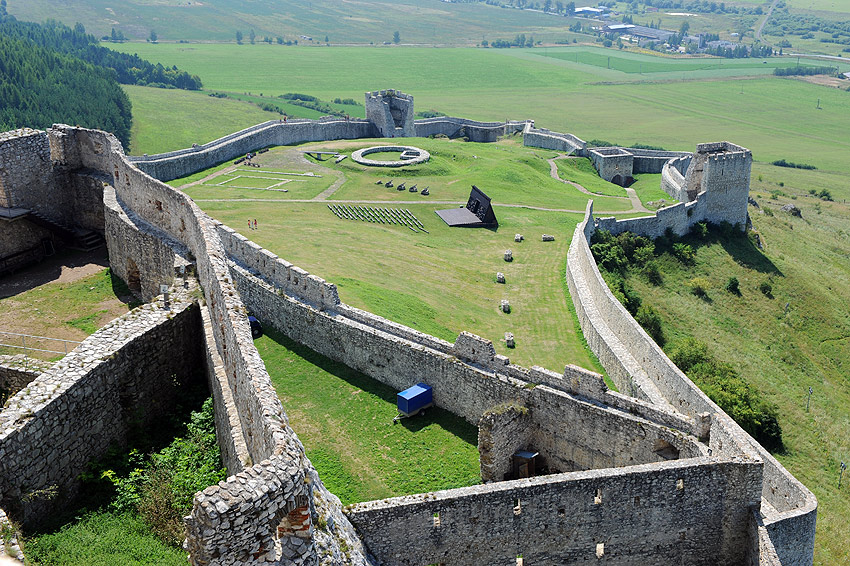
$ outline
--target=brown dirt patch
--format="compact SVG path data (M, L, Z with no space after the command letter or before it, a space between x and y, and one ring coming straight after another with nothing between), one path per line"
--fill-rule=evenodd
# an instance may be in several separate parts
M824 75L814 75L810 76L804 76L794 77L795 79L810 83L834 88L845 89L850 87L850 80Z

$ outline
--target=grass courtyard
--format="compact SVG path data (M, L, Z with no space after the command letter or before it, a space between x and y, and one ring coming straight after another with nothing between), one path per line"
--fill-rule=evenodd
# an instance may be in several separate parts
M259 167L240 167L228 173L228 164L170 183L180 187L208 213L296 265L337 285L342 301L452 342L464 329L492 340L499 352L524 365L540 365L560 372L567 363L600 369L582 341L564 282L566 254L573 231L589 198L573 186L551 178L549 160L556 152L523 147L513 138L494 144L412 138L408 143L430 151L433 158L425 164L395 169L369 168L347 159L337 164L331 159L319 161L305 155L305 149L347 152L377 144L377 140L336 141L275 148L254 158ZM497 230L449 228L434 212L466 203L472 183L486 192L493 200L499 224ZM428 230L415 232L400 225L339 219L327 205L351 205L408 209ZM294 179L281 187L294 187L290 192L237 188L221 179L237 179L239 175L255 176L258 183L273 186L284 178ZM599 197L595 197L597 210L626 211L632 207L626 197ZM431 190L428 196L375 184L389 180ZM595 177L595 188L623 195L622 189ZM505 331L515 334L516 348L508 349L504 341ZM506 315L499 310L500 300L508 298L513 311ZM507 284L494 283L497 270L505 273ZM502 258L506 248L514 252L514 261L509 263ZM248 219L257 219L259 230L247 231ZM541 242L543 233L555 235L555 242ZM513 242L517 232L527 237L522 243Z

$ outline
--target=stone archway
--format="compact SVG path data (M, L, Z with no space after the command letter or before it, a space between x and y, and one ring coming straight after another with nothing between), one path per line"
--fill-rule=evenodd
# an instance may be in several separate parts
M141 296L141 280L139 268L132 258L128 258L126 272L126 282L130 290L137 296Z

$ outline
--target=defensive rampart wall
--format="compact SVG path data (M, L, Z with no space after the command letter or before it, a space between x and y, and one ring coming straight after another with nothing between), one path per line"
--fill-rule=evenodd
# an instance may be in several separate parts
M570 153L583 157L587 157L587 146L586 142L571 134L554 132L550 130L541 128L535 128L532 121L527 122L523 131L523 144L526 146L537 147Z
M733 534L738 529L747 530L751 505L757 504L761 463L748 462L718 462L707 458L628 467L612 474L610 470L596 470L534 478L358 504L348 513L380 563L398 565L441 563L463 566L517 563L517 557L530 564L577 564L595 562L654 565L687 564L691 565L746 564L748 542L746 532Z
M726 415L681 372L613 296L601 276L590 251L589 241L594 231L604 224L593 225L592 200L588 205L584 221L576 228L568 255L567 280L582 328L589 345L622 390L653 388L671 405L683 413L694 416L704 412L712 415L710 446L714 454L725 454L731 457L743 451L764 462L763 498L769 505L763 505L764 526L783 564L811 564L814 545L814 526L817 504L814 496L757 443Z
M465 137L474 142L495 142L501 136L516 133L523 130L526 122L480 122L463 118L449 117L435 117L415 121L415 136L420 137L426 137L438 135L444 135L450 138Z
M169 311L154 303L139 308L116 320L88 338L73 351L9 400L0 416L0 488L2 507L21 523L33 524L60 509L76 491L77 477L89 462L103 455L112 443L123 443L131 426L149 426L174 403L179 389L197 378L201 351L198 339L198 308L186 297L176 297Z
M546 385L532 386L535 374L546 372L540 368L533 373L515 366L513 372L506 358L496 358L492 343L469 334L462 334L449 353L436 351L419 342L414 342L350 319L346 315L346 305L316 307L276 289L238 265L233 265L231 270L241 296L252 313L293 340L401 391L422 380L433 388L435 403L477 426L483 414L494 406L512 402L531 407L532 433L528 440L552 468L563 471L592 468L622 466L640 462L663 461L665 457L656 452L659 442L672 445L685 457L700 455L699 444L696 439L625 412L582 401L565 391L569 386L562 382L560 391ZM605 431L606 442L599 442L598 431ZM551 382L565 380L552 372Z
M10 397L17 393L31 382L42 372L40 369L23 367L23 356L0 356L0 390L4 391L6 396Z
M470 545L489 562L515 558L507 540L539 542L543 562L552 555L556 562L601 555L610 561L629 562L636 551L645 564L718 557L730 564L769 564L765 549L772 545L783 564L811 564L816 506L815 498L673 368L666 367L662 353L627 314L621 318L591 259L587 242L594 228L590 207L577 239L585 243L578 257L570 247L568 282L584 329L589 320L588 341L614 376L641 400L606 390L600 376L568 365L563 375L536 367L522 368L495 354L492 343L463 332L453 345L341 303L332 285L288 263L206 217L188 197L137 169L111 134L56 125L48 134L52 169L79 176L80 170L106 184L106 223L117 231L112 238L117 264L152 267L139 270L139 289L152 289L187 261L193 261L206 298L202 325L207 349L207 373L216 402L216 427L231 477L197 495L187 527L192 564L218 565L267 561L290 564L314 563L320 554L335 564L368 564L367 553L336 498L324 488L291 428L249 333L245 304L299 342L399 389L425 378L435 383L436 402L474 423L500 404L509 403L529 409L529 418L503 422L494 446L503 455L511 452L509 430L523 443L538 444L555 469L628 466L492 484L420 496L366 504L352 514L368 522L360 531L375 553L402 564L411 540L426 555L456 563ZM264 124L190 150L133 160L161 178L179 177L268 145L375 135L373 123L332 120ZM529 123L523 129L532 144L562 144L562 151L586 151L575 136L534 129ZM442 496L450 504L454 531L418 531L423 516L436 526L431 505ZM561 514L580 518L582 527L563 532L578 541L555 547L546 530ZM707 525L708 535L677 532L679 543L674 551L671 527L686 521L682 508L696 515L695 524ZM611 535L625 520L640 526L626 531L627 540L598 540L590 524ZM608 489L626 498L614 508L618 527L601 510ZM745 167L724 168L715 174L735 192ZM593 495L594 512L566 510L587 488ZM476 527L481 517L489 538L506 544L479 550ZM529 514L535 526L521 522L524 498L545 502ZM679 205L689 223L707 199ZM32 425L28 448L53 430ZM640 220L645 229L654 231L665 214L672 214L663 210L657 216ZM517 497L506 517L490 517L491 513ZM627 501L636 506L647 498L659 498L658 504L628 511ZM763 523L749 512L759 504L759 495L771 504L762 506ZM0 417L3 433L14 430L2 420L19 413L5 411ZM26 504L29 513L42 512L38 497ZM702 184L713 167L708 158L699 178ZM665 499L671 481L681 499ZM114 242L125 235L134 243L123 248ZM16 499L1 486L3 504ZM683 460L663 462L676 449ZM409 519L395 536L398 519ZM82 391L83 407L93 392ZM656 542L654 559L647 535ZM686 499L693 481L695 499ZM24 416L22 426L37 420Z
M133 157L129 158L139 169L162 181L166 181L185 176L197 171L205 169L264 147L296 144L315 141L377 137L378 133L373 123L364 120L331 118L324 120L289 120L285 123L280 121L267 122L217 140L185 150L152 156Z
M350 524L342 514L338 499L326 490L304 455L303 447L287 424L286 416L253 342L243 304L232 283L221 242L212 222L186 195L158 181L132 165L113 136L101 132L57 126L50 133L57 138L54 157L68 167L94 169L111 177L117 202L149 226L143 232L160 231L187 248L204 291L213 342L221 363L211 377L226 373L230 394L219 391L226 403L216 403L216 420L219 436L234 439L228 464L240 466L228 480L205 490L187 521L187 544L195 564L230 564L263 556L294 564L314 559L317 552L341 557L341 548L348 548L348 561L353 564L365 563L365 553ZM254 490L260 476L280 487L267 496ZM311 526L317 513L328 518L329 528L314 532ZM299 483L293 468L299 469L314 481ZM243 439L239 442L231 425L237 419ZM142 288L148 274L140 272ZM262 516L265 526L258 528Z

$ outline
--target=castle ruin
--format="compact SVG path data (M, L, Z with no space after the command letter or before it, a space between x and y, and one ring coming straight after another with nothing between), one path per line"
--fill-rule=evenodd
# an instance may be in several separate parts
M321 140L441 134L491 142L504 133L522 133L525 144L588 155L587 144L575 136L535 128L532 122L485 123L450 117L413 121L412 97L393 90L367 94L367 120L271 121L203 145L155 156L127 157L114 135L57 124L48 131L20 130L0 135L0 192L2 253L11 255L38 246L49 230L31 219L35 213L58 225L96 232L106 240L111 266L148 303L105 326L45 372L16 379L16 392L0 414L0 507L15 521L30 525L74 498L79 472L127 433L131 416L147 423L168 407L170 381L205 380L214 399L217 435L229 478L196 494L185 543L192 565L277 564L334 565L519 564L573 564L603 561L618 564L812 565L817 504L815 497L692 383L662 352L608 290L590 253L589 240L595 229L630 230L654 237L669 229L682 233L699 220L744 225L751 153L730 143L702 144L691 154L631 150L631 168L662 173L663 188L681 201L648 217L620 221L593 217L591 202L572 240L565 274L584 335L620 392L609 391L600 375L571 365L560 371L514 365L488 341L466 332L450 343L342 303L334 285L299 268L203 213L188 196L163 183L263 147ZM423 380L432 386L436 403L478 427L482 485L363 503L343 509L307 458L255 348L245 315L247 311L293 340L399 390ZM557 474L510 480L515 452L532 448ZM170 305L159 293L161 284L170 287Z

